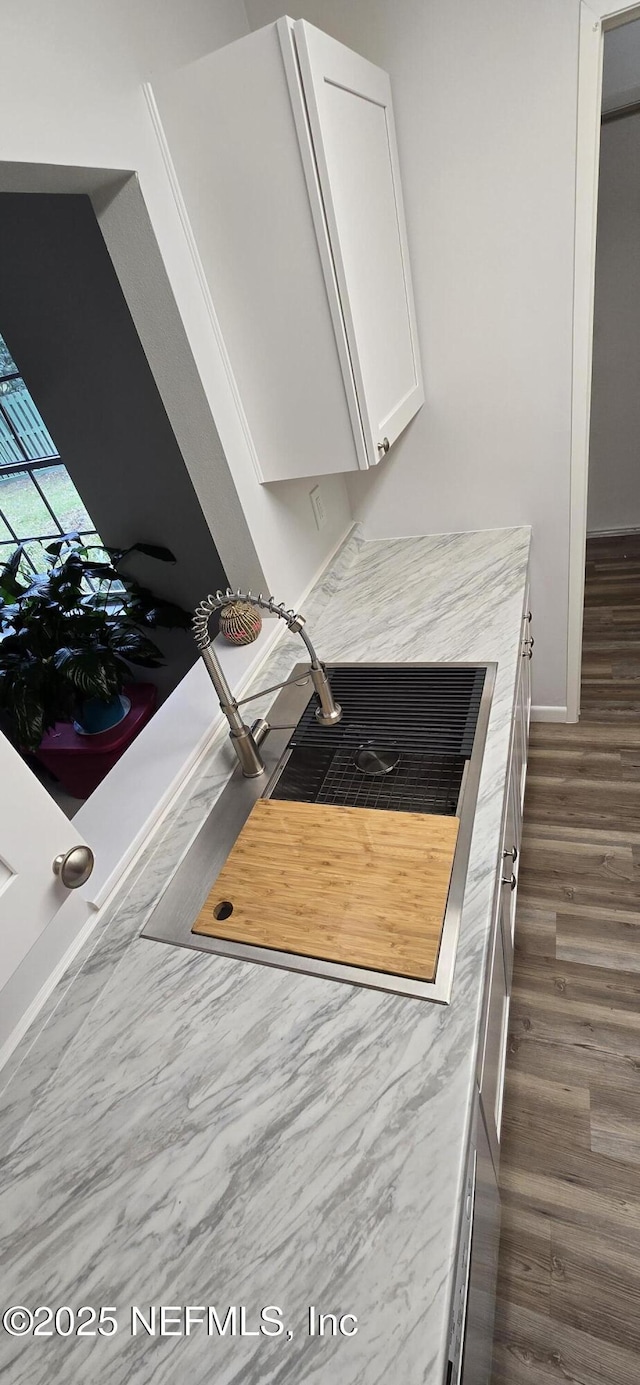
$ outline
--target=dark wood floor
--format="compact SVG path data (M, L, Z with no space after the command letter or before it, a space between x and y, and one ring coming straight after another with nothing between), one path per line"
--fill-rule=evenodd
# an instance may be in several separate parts
M640 1385L640 536L589 541L587 558L582 713L579 726L533 725L519 886L514 978L504 1112L501 1180L503 1207L493 1385Z

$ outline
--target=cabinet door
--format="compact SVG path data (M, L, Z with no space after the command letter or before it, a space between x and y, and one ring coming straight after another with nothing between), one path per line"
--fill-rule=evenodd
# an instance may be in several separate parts
M386 73L306 22L297 21L294 32L327 227L361 417L369 466L377 463L424 402L389 79Z
M499 1162L499 1149L508 1028L509 998L504 958L502 917L498 917L494 931L493 952L489 988L480 1089L481 1093L481 1104L496 1166ZM505 893L500 893L500 911L504 907Z
M530 725L530 721L532 694L531 663L535 641L532 631L532 614L528 604L528 592L523 623L522 649L523 653L522 691L523 719L525 750L525 762Z
M522 625L521 654L515 713L514 734L514 759L518 783L518 797L521 815L523 809L526 775L531 705L531 663L534 641L531 629L531 613L528 606L528 591Z
M526 748L523 716L524 698L523 682L525 661L523 644L521 643L515 698L511 742L509 775L516 789L515 795L516 813L516 844L519 848L519 841L524 789L524 780L526 772Z
M507 990L510 991L513 962L519 857L521 844L521 820L519 798L519 785L512 772L509 777L507 792L507 807L501 857L501 890L500 913L502 926Z
M42 943L42 936L62 910L71 903L68 891L53 871L53 860L74 847L86 845L80 834L47 792L4 735L0 732L0 781L4 790L0 797L0 987L3 1003L0 1025L0 1048L19 1017L19 1011L9 1020L11 1012L8 984L30 952L35 959L34 972L38 970L36 951ZM78 911L78 927L82 926L91 911L87 901L79 899L75 907Z
M476 1186L464 1347L462 1360L461 1385L489 1385L491 1374L496 1288L500 1233L500 1198L488 1140L480 1112L477 1128Z
M246 444L261 483L359 469L367 465L346 341L338 350L339 302L335 283L330 291L322 251L329 257L317 188L302 92L291 35L286 20L250 34L194 62L154 77L151 100L155 128L190 240L241 425L237 446Z

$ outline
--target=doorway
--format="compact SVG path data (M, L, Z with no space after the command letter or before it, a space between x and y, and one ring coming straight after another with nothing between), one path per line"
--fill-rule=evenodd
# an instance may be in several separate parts
M640 432L640 177L640 19L605 34L597 223L592 384L587 521L587 538L640 531L640 469L638 465L638 443Z
M582 716L588 720L602 718L634 721L640 704L637 609L638 558L640 551L640 467L638 463L638 440L640 436L640 136L640 19L605 32L597 216L593 351L587 509L587 579L585 593L582 678Z
M640 4L621 6L608 0L594 0L588 5L582 0L580 8L576 165L571 446L567 678L567 720L574 723L580 717L590 438L592 415L592 387L597 216L603 94L603 75L606 35L613 36L608 56L606 98L608 112L614 105L639 99L640 91L634 93L633 60L635 41L629 41L629 31L640 18Z

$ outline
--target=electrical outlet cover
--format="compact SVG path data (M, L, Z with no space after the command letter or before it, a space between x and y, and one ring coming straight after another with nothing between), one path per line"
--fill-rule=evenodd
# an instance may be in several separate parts
M315 486L310 492L310 499L316 524L318 530L322 529L326 523L327 517L320 486Z

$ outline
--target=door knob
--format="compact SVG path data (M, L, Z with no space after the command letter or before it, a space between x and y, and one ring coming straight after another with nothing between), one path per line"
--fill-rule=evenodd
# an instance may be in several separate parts
M91 875L94 864L94 855L91 849L85 845L77 845L66 852L57 856L53 862L53 872L61 881L64 886L69 889L74 889L83 885Z

